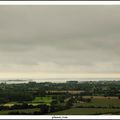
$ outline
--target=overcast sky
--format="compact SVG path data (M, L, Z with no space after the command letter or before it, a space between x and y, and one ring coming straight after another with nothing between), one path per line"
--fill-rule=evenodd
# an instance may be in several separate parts
M61 74L81 74L86 73L103 74L120 73L120 11L120 6L0 6L0 73L19 73L23 72L28 74L38 72L36 73Z

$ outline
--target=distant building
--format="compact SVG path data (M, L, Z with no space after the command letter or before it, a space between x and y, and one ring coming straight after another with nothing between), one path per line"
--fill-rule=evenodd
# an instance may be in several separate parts
M45 92L50 94L51 93L63 94L67 93L72 94L79 94L84 92L86 91L78 90L49 90Z

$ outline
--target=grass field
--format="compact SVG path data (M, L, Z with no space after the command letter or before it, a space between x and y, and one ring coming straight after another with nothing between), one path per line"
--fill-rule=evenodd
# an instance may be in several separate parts
M28 102L28 105L31 105L36 106L42 104L50 105L52 101L52 97L50 96L46 96L48 97L36 97L32 102ZM16 104L20 105L21 104L23 103L13 102L8 102L10 103L1 104L1 105L10 107Z
M112 96L113 97L108 96L110 97L98 96L83 96L83 98L91 98L91 97L95 99L118 99L118 97Z
M41 103L50 104L52 101L52 97L48 96L46 97L37 97L31 102L34 103Z
M4 106L11 107L16 104L18 105L22 105L22 103L12 102L8 103L2 104ZM28 105L31 105L36 106L40 104L45 104L43 103L29 103L28 101Z
M89 106L102 107L114 107L112 106L116 107L120 107L120 99L105 99L107 98L103 99L105 98L101 99L93 98L91 102L87 103L77 103L77 106Z
M74 108L70 109L57 112L52 113L49 115L89 115L102 114L111 114L113 112L114 113L115 112L119 112L120 110L120 109L109 109L95 108Z
M22 103L14 102L9 102L1 105L10 107L16 104L19 105L23 104Z
M5 106L10 107L14 105L16 103L7 103L2 105Z
M6 115L10 112L14 112L18 111L19 112L32 113L36 111L37 111L41 110L38 108L35 108L31 109L26 109L14 110L8 110L0 111L0 115Z

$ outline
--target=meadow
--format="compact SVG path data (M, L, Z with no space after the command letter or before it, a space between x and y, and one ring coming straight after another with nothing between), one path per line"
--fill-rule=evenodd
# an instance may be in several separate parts
M52 101L52 97L48 96L44 97L35 97L35 98L30 104L34 105L37 104L45 104L50 105Z
M49 114L52 115L94 115L97 114L95 115L100 114L112 114L118 112L120 113L120 109L114 109L104 108L106 109L100 108L73 108L65 110L52 113Z
M51 96L48 96L44 97L35 97L35 99L30 102L30 101L26 103L29 105L37 106L38 105L43 104L50 105L53 100ZM1 104L1 105L10 107L16 105L14 104L20 105L23 103L15 102L7 102L9 103Z
M120 107L120 99L112 98L101 98L103 99L99 98L94 98L90 101L92 102L85 103L87 102L77 103L77 106L90 107L90 106L97 107L110 107L108 108L116 107Z

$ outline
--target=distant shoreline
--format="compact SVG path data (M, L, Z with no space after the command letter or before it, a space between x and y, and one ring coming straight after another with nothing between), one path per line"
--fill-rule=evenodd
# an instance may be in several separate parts
M64 78L49 78L47 79L36 79L38 80L34 79L15 79L11 80L13 79L8 80L10 79L6 80L0 80L0 83L6 83L10 84L25 83L33 82L40 83L48 82L57 83L64 83L68 81L74 81L83 82L98 81L102 81L100 82L105 81L120 81L120 78L106 78L108 79L104 78L80 78L76 79Z

